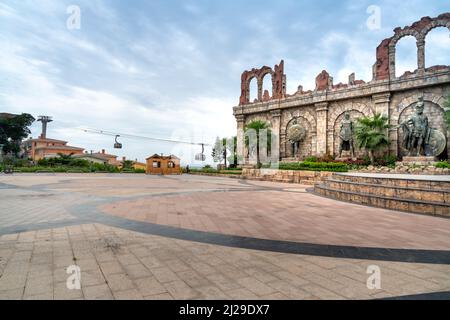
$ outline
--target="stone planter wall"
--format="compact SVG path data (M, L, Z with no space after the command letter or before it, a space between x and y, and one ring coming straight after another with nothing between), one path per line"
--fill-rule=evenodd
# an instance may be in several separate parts
M246 179L255 180L278 182L303 184L310 185L314 185L315 183L324 181L332 176L332 172L303 171L286 170L268 169L248 169L244 168L242 176Z
M189 172L190 175L194 175L209 176L223 177L239 179L243 177L242 175L234 174L225 174L215 173L197 172ZM186 174L185 172L184 174Z

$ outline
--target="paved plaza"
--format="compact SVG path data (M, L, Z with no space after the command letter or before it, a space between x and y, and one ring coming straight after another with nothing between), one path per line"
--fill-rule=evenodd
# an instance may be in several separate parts
M9 176L0 175L0 299L368 299L408 297L447 297L450 290L450 219L410 214L340 202L314 195L308 186L189 175L177 176L113 175L103 174L21 174ZM81 288L70 290L67 286L67 267L78 266L81 272ZM367 283L374 265L381 271L381 289L369 288Z

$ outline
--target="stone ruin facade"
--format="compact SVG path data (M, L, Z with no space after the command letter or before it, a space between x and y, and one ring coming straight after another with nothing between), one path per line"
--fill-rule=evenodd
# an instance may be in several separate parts
M425 112L429 118L430 126L444 133L448 140L450 130L444 120L445 101L450 93L450 66L441 66L425 67L425 40L428 33L436 27L446 27L450 30L450 13L446 13L434 18L425 17L409 26L395 29L393 36L382 41L376 51L376 61L373 67L373 79L369 82L355 79L355 75L351 73L347 84L334 84L331 76L324 70L316 78L316 86L314 91L306 91L300 86L295 94L290 95L286 93L286 78L283 61L273 69L265 66L260 69L253 69L242 74L240 104L234 108L234 115L237 121L238 135L238 152L246 158L248 154L244 141L244 127L253 120L263 120L269 123L278 143L279 153L279 160L291 159L295 156L302 160L310 156L339 156L339 135L340 125L345 113L349 112L353 121L362 116L371 116L378 112L387 116L392 127L388 133L391 142L388 153L401 158L405 153L401 146L402 132L397 126L411 114L419 97L424 96ZM414 36L417 41L417 69L397 77L395 71L396 43L405 36ZM293 123L301 124L306 130L306 136L300 143L298 154L294 156L286 134ZM250 101L250 82L255 78L258 85L257 99ZM263 79L270 73L272 81L272 92L263 91ZM450 143L447 147L440 158L448 158L450 151ZM360 150L356 150L356 155L360 157L365 154Z

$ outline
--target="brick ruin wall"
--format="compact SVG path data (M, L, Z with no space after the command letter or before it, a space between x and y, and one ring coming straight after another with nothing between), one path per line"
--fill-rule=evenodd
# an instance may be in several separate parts
M242 74L240 104L233 109L237 122L238 132L242 132L248 123L257 119L269 122L273 131L279 138L280 158L292 158L291 147L287 140L287 131L294 119L307 130L307 135L300 147L299 154L301 159L311 156L337 155L339 146L338 135L341 121L345 112L349 111L352 119L364 116L371 116L378 112L387 116L391 125L396 126L413 112L413 108L419 97L423 96L425 101L425 109L432 127L438 129L450 137L450 133L443 119L445 102L450 92L450 66L435 66L425 69L425 38L430 31L437 27L447 27L450 31L450 13L445 13L435 18L425 17L409 26L395 29L392 37L382 41L376 50L376 61L373 67L373 79L369 82L355 79L355 74L350 74L348 84L334 84L331 76L324 70L316 78L316 86L314 91L306 91L300 86L295 94L290 95L286 93L286 76L284 72L284 61L272 68L265 66L260 69L253 69ZM417 69L406 73L399 77L395 75L395 53L397 41L406 36L414 36L417 41ZM393 128L389 131L390 144L389 155L403 156L400 144L403 135L400 130ZM257 100L250 102L250 81L257 79ZM263 92L263 78L270 73L272 80L272 92ZM248 153L244 145L242 137L238 134L238 150L244 154ZM450 142L446 151L445 158L450 154ZM362 152L358 150L357 155L362 157Z

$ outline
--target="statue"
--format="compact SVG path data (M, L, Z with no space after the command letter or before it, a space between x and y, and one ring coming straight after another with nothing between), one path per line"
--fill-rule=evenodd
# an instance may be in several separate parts
M423 114L424 110L424 100L421 96L415 106L415 113L404 122L400 124L404 134L403 142L403 146L408 152L408 156L420 156L425 155L425 150L430 141L431 131L429 124L428 117Z
M291 149L293 157L297 157L300 144L300 142L304 139L306 135L306 131L303 127L298 124L296 118L293 122L292 126L288 129L287 136L288 141L291 143Z
M342 153L345 149L345 151L350 151L352 159L353 157L354 159L354 151L353 130L353 123L351 119L350 118L350 114L349 112L345 112L344 119L341 123L340 133L339 134L340 142L339 153L339 157L342 157Z

